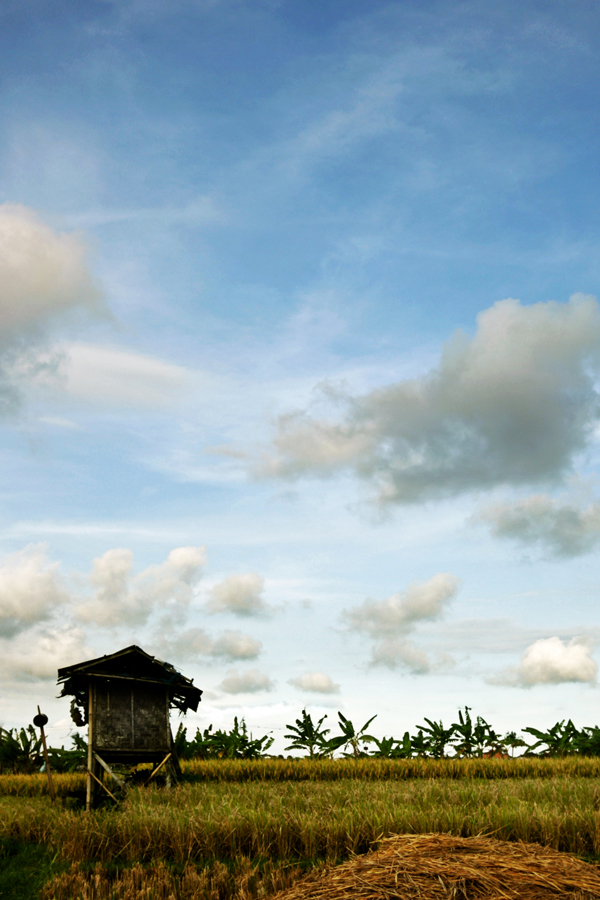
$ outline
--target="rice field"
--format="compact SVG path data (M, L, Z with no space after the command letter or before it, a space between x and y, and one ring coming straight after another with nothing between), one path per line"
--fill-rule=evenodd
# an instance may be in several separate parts
M133 896L135 878L154 879L154 890L143 897L253 898L281 888L312 867L334 864L364 852L390 834L446 833L458 836L487 835L507 840L533 842L590 858L600 858L600 767L596 760L576 759L558 760L382 760L298 761L278 760L195 762L185 765L186 780L170 792L160 787L132 788L120 807L98 809L88 814L69 806L68 793L84 788L81 774L56 776L59 800L52 805L46 793L44 776L0 776L0 840L49 847L62 871L44 889L43 900L82 899L95 877L95 899Z
M600 778L600 758L572 756L563 758L520 757L515 759L497 758L461 759L457 758L389 760L383 759L334 759L312 760L304 759L202 760L182 761L181 766L185 781L194 783L219 782L243 783L249 781L282 782L363 780L368 781L403 781L417 779L483 780L550 779L563 777ZM0 774L0 796L45 796L48 791L46 775ZM54 783L59 796L84 789L85 777L82 773L53 774Z

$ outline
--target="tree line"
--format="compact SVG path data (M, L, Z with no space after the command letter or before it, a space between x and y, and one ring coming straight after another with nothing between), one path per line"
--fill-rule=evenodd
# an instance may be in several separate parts
M351 720L339 710L335 733L325 726L327 714L315 721L305 708L295 722L286 725L287 750L311 759L333 758L335 753L347 758L367 758L408 759L417 757L434 759L453 758L510 757L517 755L546 757L585 756L600 756L600 726L577 729L571 719L560 721L546 731L527 726L521 731L535 739L530 744L513 731L501 735L481 716L472 716L472 709L466 706L458 710L457 720L445 728L443 722L425 718L412 735L407 730L401 738L384 736L380 738L369 733L369 728L376 716L371 717L361 728L356 728ZM173 740L174 750L180 759L256 759L273 756L269 752L274 740L270 733L255 738L249 731L245 721L236 717L230 730L207 728L188 739L187 728L180 724ZM32 725L21 729L0 730L0 772L38 772L43 764L41 739ZM59 772L74 771L86 761L87 743L81 735L73 733L71 749L48 747L51 768Z

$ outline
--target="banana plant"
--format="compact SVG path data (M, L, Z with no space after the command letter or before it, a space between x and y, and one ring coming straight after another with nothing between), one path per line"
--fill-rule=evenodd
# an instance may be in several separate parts
M76 732L72 734L72 747L66 750L63 745L59 748L48 747L50 767L55 772L73 772L86 764L87 750L87 743L84 738Z
M422 728L419 728L417 734L411 737L410 736L411 750L419 757L426 757L428 754L430 744L423 734Z
M516 731L510 731L502 739L502 745L505 747L510 749L512 758L514 756L514 752L516 748L527 747L527 743L522 739L518 737Z
M584 727L581 731L577 738L574 738L573 744L576 752L585 756L600 756L600 729L597 725L592 727Z
M439 722L433 721L425 717L425 722L429 724L419 727L419 733L424 739L426 750L433 758L445 758L445 747L452 742L454 731L454 727L444 728L442 721Z
M177 756L183 759L190 759L194 758L207 759L221 758L228 759L254 759L259 758L269 749L273 742L273 737L268 734L260 738L255 738L249 733L244 719L239 720L235 716L233 728L228 732L219 729L213 732L212 724L202 732L198 728L193 739L188 742L186 730L181 724L173 740Z
M351 752L344 755L357 758L364 755L366 750L361 750L360 743L364 744L377 741L374 737L366 733L367 728L376 717L376 715L372 717L357 731L351 721L338 711L339 726L341 730L342 734L333 737L326 742L327 751L332 754L336 750L341 748L345 751L346 747L351 747Z
M581 733L577 730L570 718L565 725L564 719L557 723L545 732L532 727L523 728L524 732L531 734L539 740L528 748L530 753L539 747L545 745L547 749L543 751L541 755L546 756L563 756L568 755L576 751L577 742L581 739Z
M301 718L295 720L295 725L287 724L286 728L291 732L283 736L293 742L284 749L308 751L309 759L319 758L326 754L326 735L330 733L330 729L326 729L322 727L327 715L325 715L314 724L310 713L303 709Z
M382 758L393 758L395 754L395 746L398 742L392 737L384 737L381 739L373 738L373 742L376 745L377 749L368 754L373 757Z
M453 723L452 727L454 732L458 737L455 748L458 755L469 758L473 755L475 744L475 736L473 732L473 724L470 714L471 708L464 706L464 717L460 708L458 713L459 719L459 723Z
M4 730L0 731L0 769L9 768L14 772L25 772L30 771L40 764L41 737L37 737L34 727L30 725L27 729L21 728L18 732L16 728L9 731Z
M393 755L400 758L411 758L415 749L413 742L408 731L405 731L402 741L398 741Z
M406 731L401 741L391 737L384 737L380 740L374 737L373 740L377 748L369 755L379 758L411 758L413 751L412 742L408 731Z

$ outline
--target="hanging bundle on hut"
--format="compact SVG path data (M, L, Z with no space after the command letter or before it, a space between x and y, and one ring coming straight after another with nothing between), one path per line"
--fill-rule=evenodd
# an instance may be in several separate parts
M567 854L534 844L506 842L484 837L461 838L443 834L393 836L384 839L377 850L355 858L328 871L316 879L310 877L279 893L271 900L410 900L518 900L548 900L559 897L571 900L591 900L600 897L600 869Z

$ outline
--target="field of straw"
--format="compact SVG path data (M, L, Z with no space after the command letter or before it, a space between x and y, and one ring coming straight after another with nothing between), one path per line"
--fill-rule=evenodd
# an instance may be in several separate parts
M55 875L44 887L43 900L121 900L171 898L178 900L249 900L289 889L308 873L327 869L379 846L386 835L445 834L465 838L484 834L503 841L532 843L589 859L600 858L600 771L595 760L401 761L380 769L376 779L369 760L320 763L269 760L252 763L191 763L187 768L188 779L170 792L159 787L133 788L120 807L99 809L87 814L72 807L66 795L83 787L81 775L57 776L59 800L51 805L40 776L0 776L0 839L48 846L55 861Z

